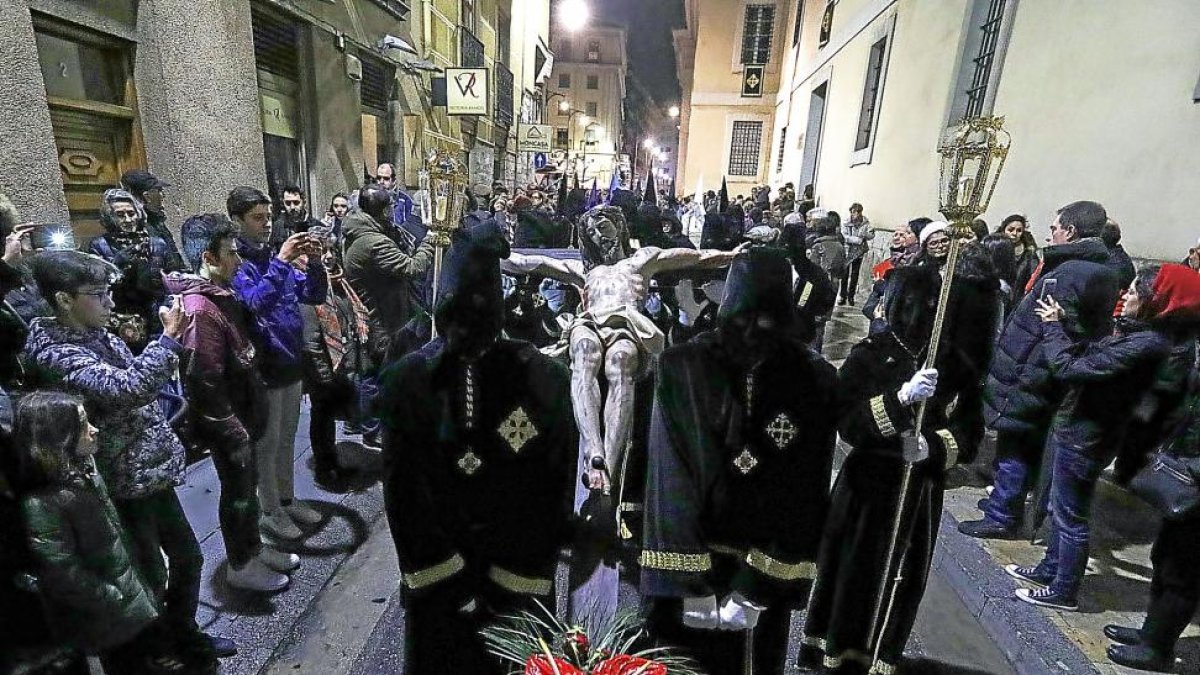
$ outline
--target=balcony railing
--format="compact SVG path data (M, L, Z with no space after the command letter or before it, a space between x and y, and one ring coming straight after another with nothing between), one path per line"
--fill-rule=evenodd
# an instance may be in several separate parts
M485 60L483 43L470 31L466 27L459 26L460 42L460 66L468 68L482 68L486 65Z
M409 0L368 0L373 4L397 19L403 21L407 20L411 9Z
M493 118L496 125L510 128L513 122L514 114L514 78L512 72L506 67L497 63L494 68L495 74L495 97L496 105Z

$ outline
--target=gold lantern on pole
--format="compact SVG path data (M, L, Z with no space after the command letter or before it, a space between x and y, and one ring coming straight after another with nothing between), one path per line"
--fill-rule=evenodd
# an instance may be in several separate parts
M419 174L420 202L423 222L429 230L427 237L434 249L433 296L435 303L438 293L444 252L450 245L452 235L460 226L466 207L466 192L468 173L463 164L445 151L438 150L430 154L426 164L426 169ZM437 337L436 323L432 328L432 336Z
M1009 152L1011 137L1003 128L1004 117L977 117L963 120L942 138L937 149L940 159L939 184L939 210L950 224L950 244L927 355L923 368L935 368L958 259L964 241L970 234L970 224L980 214L986 211ZM916 500L909 498L915 465L928 459L928 448L921 442L927 406L923 401L918 408L912 436L905 438L905 463L885 567L885 583L876 599L870 635L873 645L873 660L877 662L892 613L908 550L908 533L901 531L904 524L913 521L905 518L907 510L916 506Z

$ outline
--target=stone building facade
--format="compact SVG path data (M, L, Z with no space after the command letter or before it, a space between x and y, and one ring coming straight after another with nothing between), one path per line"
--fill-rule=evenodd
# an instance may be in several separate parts
M284 184L295 183L308 193L311 209L319 217L335 193L357 188L380 161L394 163L403 182L414 185L424 156L435 147L459 153L478 181L507 175L515 165L515 119L538 120L544 107L544 81L549 75L549 0L147 0L110 0L97 4L68 0L19 0L0 4L0 83L7 91L0 109L5 131L0 161L0 191L9 195L28 221L71 223L81 241L98 234L97 209L100 195L129 168L146 167L172 185L163 196L170 226L176 227L190 214L223 210L226 192L234 185L257 185L277 196ZM447 66L481 66L489 69L489 115L449 118L433 98L433 82Z

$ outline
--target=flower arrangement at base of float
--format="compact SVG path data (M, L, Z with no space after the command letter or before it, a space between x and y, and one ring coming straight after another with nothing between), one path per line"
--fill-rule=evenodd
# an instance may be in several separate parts
M484 629L482 633L490 653L513 666L512 672L524 675L702 675L690 660L662 647L635 650L638 643L645 640L646 634L637 612L630 610L621 611L607 624L590 635L581 627L565 625L539 602L540 613L531 612L502 617L497 623Z

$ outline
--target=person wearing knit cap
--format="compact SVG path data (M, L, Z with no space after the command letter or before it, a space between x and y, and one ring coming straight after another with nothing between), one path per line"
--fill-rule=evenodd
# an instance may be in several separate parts
M1063 307L1051 296L1037 302L1037 313L1046 326L1043 348L1055 378L1069 388L1050 429L1047 448L1053 459L1050 495L1051 525L1045 556L1036 567L1008 566L1008 573L1032 586L1015 591L1018 598L1032 604L1068 611L1077 610L1077 595L1088 563L1089 521L1096 486L1102 471L1115 457L1130 420L1130 413L1150 390L1160 365L1170 356L1174 331L1194 331L1200 324L1200 276L1183 266L1144 267L1127 291L1123 317L1128 319L1121 332L1098 340L1082 348L1062 329Z
M406 614L404 672L418 675L457 673L500 675L508 670L489 654L478 631L502 615L554 605L554 575L559 550L567 541L577 437L570 409L570 375L567 369L529 344L500 337L505 319L499 261L510 254L501 226L492 221L456 232L445 258L433 315L440 336L387 369L382 376L382 419L385 426L383 487L386 513L398 556Z
M648 626L652 636L666 644L686 647L705 673L744 673L746 630L752 630L755 672L783 672L792 610L802 608L815 575L815 560L829 507L828 491L836 433L836 370L793 335L792 270L782 250L758 246L737 257L729 271L715 329L665 351L659 371L649 445L641 590L650 607Z
M918 259L918 264L936 264L939 269L945 265L949 253L951 232L949 224L944 221L932 221L922 228L919 235L919 240L922 251Z

